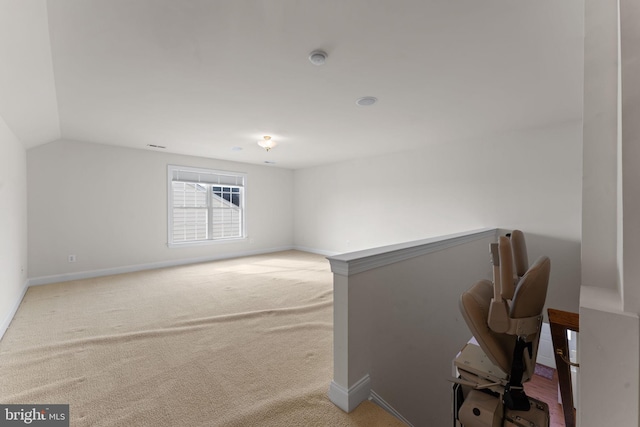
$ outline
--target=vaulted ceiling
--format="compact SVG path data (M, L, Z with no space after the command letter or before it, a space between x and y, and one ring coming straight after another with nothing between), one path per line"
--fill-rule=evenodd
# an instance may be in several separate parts
M61 138L153 150L148 144L165 146L164 151L252 163L274 162L280 167L297 168L463 140L504 131L548 126L582 118L583 0L175 0L5 0L0 5L0 116L28 148ZM315 49L327 51L328 59L323 66L312 65L307 56ZM279 145L268 153L255 143L265 135L271 135ZM363 96L375 96L379 102L366 108L354 102Z

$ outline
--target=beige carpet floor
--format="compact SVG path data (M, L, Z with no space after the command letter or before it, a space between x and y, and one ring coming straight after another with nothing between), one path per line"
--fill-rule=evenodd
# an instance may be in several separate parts
M373 403L365 402L348 415L328 401L327 392L332 376L332 278L327 260L320 256L294 251L33 287L28 291L15 317L0 344L0 403L70 403L71 426L397 426L403 424Z

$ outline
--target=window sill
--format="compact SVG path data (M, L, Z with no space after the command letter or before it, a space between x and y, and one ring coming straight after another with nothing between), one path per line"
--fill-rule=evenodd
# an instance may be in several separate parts
M194 241L175 243L169 243L166 245L170 248L181 248L188 247L205 246L223 244L234 243L245 242L249 239L246 237L240 237L238 238L221 239L209 240L204 240Z

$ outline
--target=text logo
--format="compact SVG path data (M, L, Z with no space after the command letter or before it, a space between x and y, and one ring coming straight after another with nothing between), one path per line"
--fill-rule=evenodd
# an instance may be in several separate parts
M9 405L4 405L0 404L0 427L32 426L39 427L69 427L69 404L54 404L48 405L44 404L30 405L13 404Z

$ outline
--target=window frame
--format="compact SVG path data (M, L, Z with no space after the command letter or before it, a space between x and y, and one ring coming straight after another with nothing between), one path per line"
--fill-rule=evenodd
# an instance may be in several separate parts
M169 248L182 247L187 247L239 242L247 239L246 208L246 192L247 174L242 172L237 172L173 165L168 165L167 172L167 245ZM240 188L240 236L235 237L211 238L199 240L173 242L173 213L174 209L173 200L173 181L186 182L203 185L207 188L207 207L208 229L207 234L211 235L211 231L213 226L212 219L212 214L214 206L211 202L212 198L213 187L225 187ZM181 173L187 174L198 178L192 179L176 179L174 178ZM235 180L234 184L225 182L231 179ZM201 177L208 178L202 181ZM212 182L217 178L217 182Z

